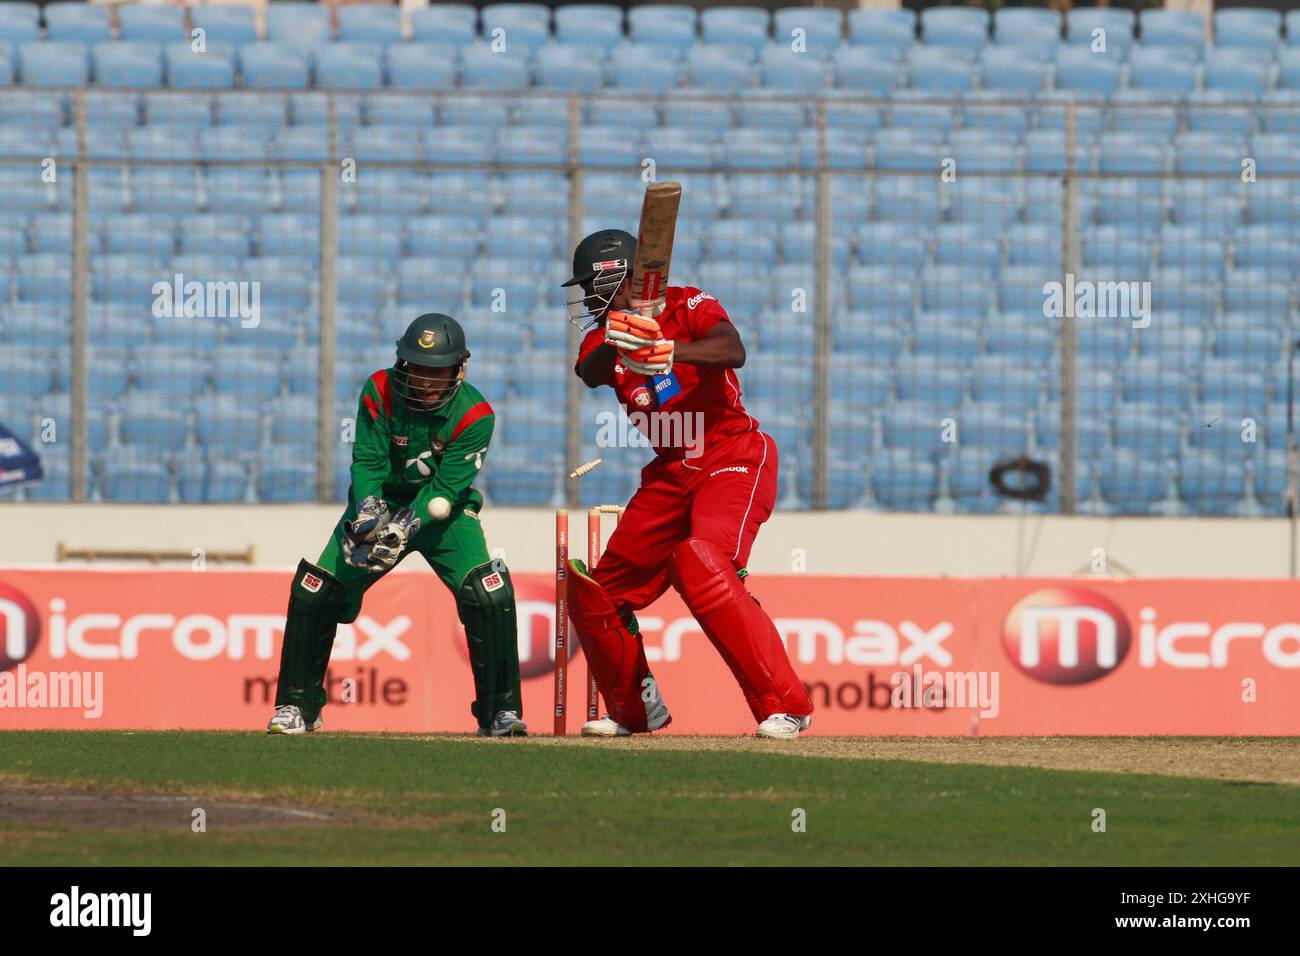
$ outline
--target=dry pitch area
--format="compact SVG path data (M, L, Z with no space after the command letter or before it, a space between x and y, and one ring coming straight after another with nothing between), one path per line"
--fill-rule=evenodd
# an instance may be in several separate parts
M576 738L537 737L529 742L549 746L598 746L628 751L651 750L732 751L860 760L892 760L1115 773L1154 774L1196 778L1300 785L1300 738L1066 737L808 737L791 744L740 737L669 735L593 741Z

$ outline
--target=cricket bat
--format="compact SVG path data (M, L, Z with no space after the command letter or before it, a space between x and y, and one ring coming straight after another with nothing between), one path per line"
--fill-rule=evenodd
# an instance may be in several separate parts
M664 309L682 186L679 182L650 183L645 192L639 225L637 247L630 294L642 315L653 318Z

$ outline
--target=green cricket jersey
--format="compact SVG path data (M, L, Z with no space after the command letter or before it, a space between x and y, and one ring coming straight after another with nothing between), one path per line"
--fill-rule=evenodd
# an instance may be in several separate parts
M393 395L388 370L379 370L367 380L360 397L351 473L353 502L358 502L370 495L379 496L396 506L411 505L423 520L427 515L427 505L434 497L445 497L455 508L471 501L471 486L483 464L494 428L494 411L476 387L464 381L450 401L434 412L414 412Z

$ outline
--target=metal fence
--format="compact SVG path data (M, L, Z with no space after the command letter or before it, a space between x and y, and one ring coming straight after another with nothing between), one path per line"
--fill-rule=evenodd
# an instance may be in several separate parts
M390 363L394 338L417 313L446 310L465 324L472 353L469 376L498 410L498 427L482 485L497 504L585 503L626 498L650 452L609 415L616 407L608 391L590 392L570 373L579 336L566 322L561 288L577 238L598 227L634 228L644 183L656 177L685 183L672 280L716 294L747 340L749 360L740 374L747 406L779 442L782 508L1273 515L1287 513L1290 357L1300 256L1300 122L1295 112L1246 102L1095 102L1084 99L960 100L443 93L73 91L0 92L0 419L39 445L51 479L28 497L96 501L335 501L345 496L357 397L365 375ZM989 479L997 462L1020 458L1009 486L1042 464L1051 486L1042 494L999 495ZM579 485L564 478L572 464L600 456L606 463Z

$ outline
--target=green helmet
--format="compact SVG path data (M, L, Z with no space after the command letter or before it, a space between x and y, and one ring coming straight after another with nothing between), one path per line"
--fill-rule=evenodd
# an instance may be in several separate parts
M463 328L452 317L439 313L426 313L413 321L395 344L397 358L392 373L395 395L414 411L431 412L444 405L454 397L464 379L467 361L470 357ZM414 369L447 369L455 369L451 377L431 380L431 376L414 371Z

